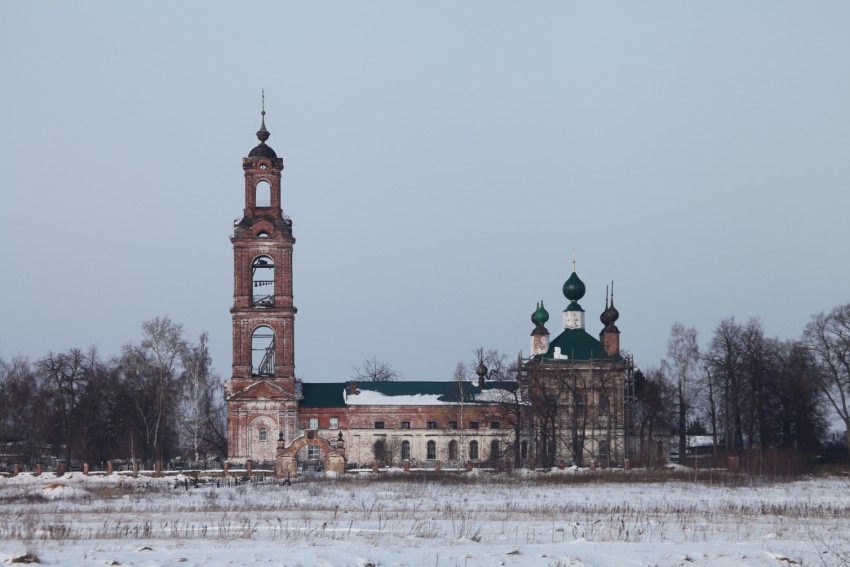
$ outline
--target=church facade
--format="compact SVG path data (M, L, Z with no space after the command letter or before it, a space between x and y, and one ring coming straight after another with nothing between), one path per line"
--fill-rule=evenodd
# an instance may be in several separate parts
M601 316L603 328L598 340L585 330L584 311L578 303L586 289L574 270L562 288L569 303L563 314L563 331L551 340L546 324L550 316L540 302L532 315L531 349L527 357L521 356L506 380L487 380L488 368L479 363L477 381L432 381L303 383L295 378L294 344L295 316L292 287L293 224L283 213L281 198L282 160L268 144L264 110L257 144L243 160L245 208L231 235L234 257L234 298L232 310L233 370L225 390L228 412L228 461L232 463L270 463L287 458L287 471L300 467L321 468L330 452L349 466L402 465L427 467L487 464L494 466L553 466L564 463L609 465L622 464L630 455L629 426L630 361L620 355L618 313L611 301Z

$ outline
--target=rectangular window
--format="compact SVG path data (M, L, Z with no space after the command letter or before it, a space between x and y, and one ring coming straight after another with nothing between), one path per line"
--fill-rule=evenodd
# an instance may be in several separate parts
M310 418L309 421L309 429L314 430L318 429L318 418Z
M437 428L436 423L435 421L428 421L427 424L427 429L435 429Z
M491 421L490 424L490 428L493 429L500 429L500 422L498 421Z
M384 421L375 421L374 424L374 428L377 429L384 429L385 427Z
M329 429L334 430L338 429L339 427L339 421L338 417L330 417L329 424Z
M410 429L410 422L408 421L402 421L401 424L401 429Z
M318 446L314 445L308 445L308 461L315 461L319 460L320 456L320 451Z
M458 427L458 422L456 421L449 421L448 423L448 427L451 429L457 429Z
M479 427L479 423L476 421L470 421L469 424L469 428L472 429L478 429Z

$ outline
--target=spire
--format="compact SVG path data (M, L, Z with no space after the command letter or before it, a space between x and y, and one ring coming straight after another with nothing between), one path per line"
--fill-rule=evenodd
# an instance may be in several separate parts
M576 271L576 259L575 248L573 249L572 262L572 272L575 273Z
M257 137L263 145L269 139L270 135L266 128L264 120L265 114L266 114L264 104L264 89L261 91L262 95L262 107L261 116L262 118L260 130L256 133Z

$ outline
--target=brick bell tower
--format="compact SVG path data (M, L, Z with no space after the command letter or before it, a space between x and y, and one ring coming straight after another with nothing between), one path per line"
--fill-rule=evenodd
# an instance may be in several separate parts
M256 135L260 142L243 160L245 184L245 205L242 219L236 222L231 240L234 253L234 302L231 310L233 349L232 377L226 388L225 396L228 406L228 460L235 463L251 460L255 462L273 462L279 435L291 441L297 433L297 411L301 388L294 375L294 317L297 310L293 304L292 252L295 240L292 234L292 221L283 215L281 204L281 176L284 162L266 142L270 136L265 125L265 112L263 103L261 127Z

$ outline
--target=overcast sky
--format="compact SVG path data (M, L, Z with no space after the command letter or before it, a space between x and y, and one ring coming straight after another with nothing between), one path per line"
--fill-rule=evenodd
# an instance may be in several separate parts
M555 336L566 301L560 292L575 248L590 333L598 334L608 281L615 280L621 342L641 368L659 363L674 321L698 327L704 344L721 318L759 316L770 336L797 338L813 313L850 301L850 2L554 2L126 3L105 2L3 2L0 7L0 358L39 357L50 351L95 344L106 357L140 337L140 322L164 314L181 323L192 337L209 330L216 369L228 379L231 361L232 249L228 238L244 204L242 159L257 142L261 89L265 89L269 143L284 160L283 207L295 224L296 374L311 382L350 379L353 366L374 355L402 371L407 379L451 380L454 365L478 346L527 355L534 303L542 299L552 315L548 328Z

